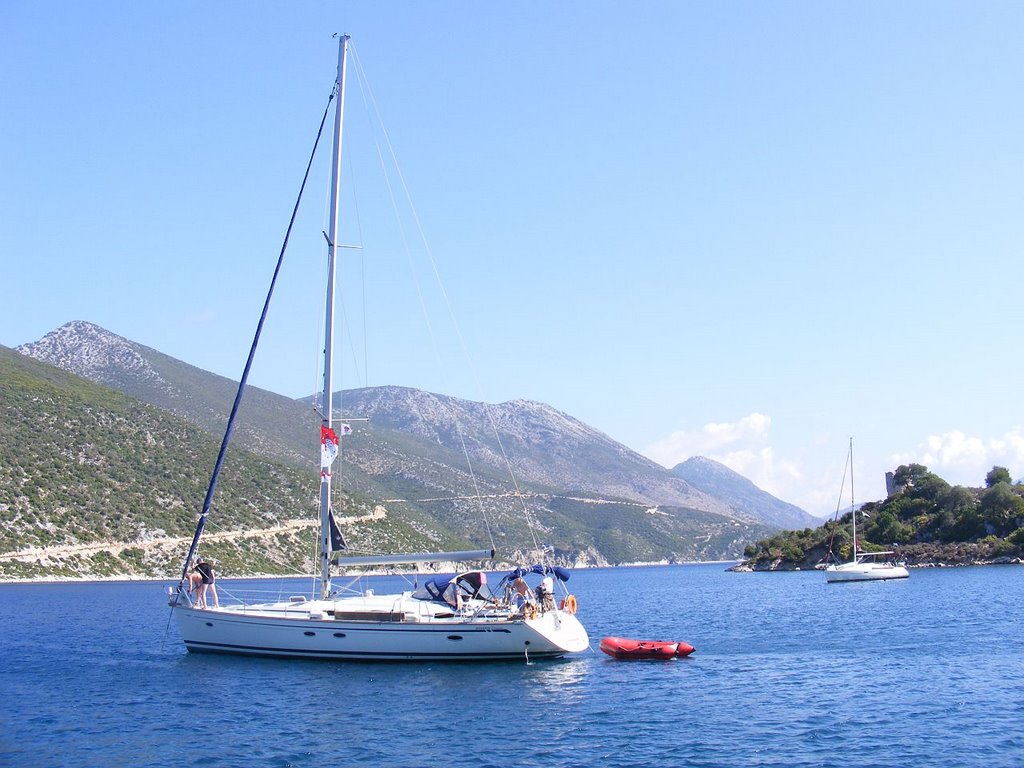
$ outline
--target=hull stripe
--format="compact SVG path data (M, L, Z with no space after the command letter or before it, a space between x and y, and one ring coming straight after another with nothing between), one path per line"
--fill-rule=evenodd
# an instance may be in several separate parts
M528 649L518 652L492 653L460 653L456 654L362 651L329 650L307 651L301 649L248 646L223 643L213 643L186 641L186 647L191 652L242 654L299 658L341 658L373 660L378 659L491 660L509 659L516 660L525 658ZM557 658L564 655L563 651L546 652L529 650L529 658Z

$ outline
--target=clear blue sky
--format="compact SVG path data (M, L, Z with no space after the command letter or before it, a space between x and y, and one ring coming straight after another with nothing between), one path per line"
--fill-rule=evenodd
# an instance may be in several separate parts
M782 498L823 516L835 509L848 437L855 436L859 500L881 498L884 472L906 461L922 462L953 483L978 485L994 463L1024 476L1021 256L1024 234L1024 4L1018 2L642 2L477 3L363 2L83 3L11 0L0 5L0 51L0 344L32 342L67 321L80 318L214 372L237 379L335 66L335 31L351 34L468 350L472 371L436 352L422 332L398 330L421 304L403 271L406 252L373 231L393 214L372 212L382 195L368 184L348 193L359 202L359 218L347 216L346 241L366 248L347 252L344 313L356 322L339 352L351 385L401 384L489 402L525 397L552 404L670 467L694 454L715 457ZM253 383L291 397L316 391L323 180L318 178L291 255ZM354 179L370 178L376 161L364 118L349 117L346 161ZM431 323L438 338L446 325L442 309Z

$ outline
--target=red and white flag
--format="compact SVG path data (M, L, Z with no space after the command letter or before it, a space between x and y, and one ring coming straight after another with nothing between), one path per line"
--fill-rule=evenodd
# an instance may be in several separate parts
M331 465L338 454L339 446L339 438L332 428L321 426L321 456L322 476Z

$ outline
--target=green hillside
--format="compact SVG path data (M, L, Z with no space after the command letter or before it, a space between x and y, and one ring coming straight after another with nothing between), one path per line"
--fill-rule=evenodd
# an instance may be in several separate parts
M987 475L984 487L974 488L951 486L921 464L902 465L894 472L895 492L886 500L864 504L858 513L858 547L865 551L895 550L909 565L948 565L1011 560L1024 557L1024 484L1014 483L1005 467L995 467ZM826 557L833 532L832 550L842 560L849 559L852 547L851 513L847 512L835 525L831 522L814 529L781 532L745 548L745 564L756 569L812 568Z
M0 578L174 574L193 531L219 444L198 427L126 396L0 347ZM233 448L226 459L208 525L204 551L222 561L224 573L308 572L315 531L303 523L315 521L319 478L318 467L305 472ZM389 515L387 523L372 515L375 506L364 496L347 495L336 501L338 515L365 519L342 526L351 544L413 548L459 545L465 540L429 524L413 509Z

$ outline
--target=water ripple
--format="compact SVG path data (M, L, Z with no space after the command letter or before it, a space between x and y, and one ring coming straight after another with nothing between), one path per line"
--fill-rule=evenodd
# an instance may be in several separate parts
M619 662L595 652L559 662L480 664L339 664L190 655L184 652L173 629L164 637L167 616L159 584L0 585L6 620L0 626L5 662L0 668L0 764L26 766L321 766L444 766L472 768L543 765L557 768L593 765L794 768L855 764L870 767L1024 766L1024 636L1020 611L1023 571L1013 568L917 571L905 583L827 586L817 573L728 575L719 565L577 572L573 584L595 644L604 633L684 640L698 647L694 657L666 662Z

